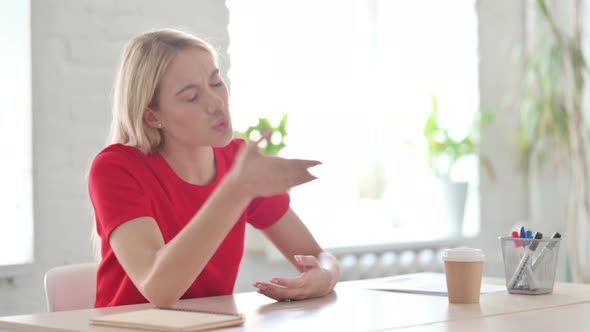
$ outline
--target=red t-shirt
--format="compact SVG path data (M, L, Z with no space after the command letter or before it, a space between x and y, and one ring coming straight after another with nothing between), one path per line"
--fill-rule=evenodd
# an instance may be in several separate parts
M124 222L140 217L147 216L155 218L166 244L176 236L198 211L228 171L243 140L234 140L224 148L214 148L217 176L212 184L201 186L191 184L181 179L158 153L145 155L135 148L119 144L111 145L99 153L93 162L89 177L89 191L95 213L97 232L101 239L101 252L102 258L97 275L97 290L95 307L99 307L143 303L148 302L138 290L119 263L109 243L109 238L112 231ZM246 221L260 230L268 227L280 219L288 209L289 203L288 193L270 197L261 197L252 201L242 214L200 274L181 298L191 298L232 294L243 252Z

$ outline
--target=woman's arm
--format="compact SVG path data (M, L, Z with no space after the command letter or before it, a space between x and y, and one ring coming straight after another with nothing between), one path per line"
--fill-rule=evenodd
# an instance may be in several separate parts
M174 304L190 286L201 272L250 201L249 197L234 189L238 186L231 180L222 182L206 202L201 209L175 238L166 244L154 219L150 217L141 217L122 224L112 232L109 241L117 258L135 285L145 298L158 306L169 306Z
M300 276L293 278L273 278L270 283L260 282L255 284L260 293L277 300L313 298L323 296L331 292L339 279L340 273L340 267L336 258L321 248L307 228L295 213L290 208L285 215L276 223L263 232L292 264L301 272Z
M198 276L254 196L268 196L287 191L291 187L316 179L306 170L319 162L303 160L292 160L262 155L255 144L248 144L240 150L230 171L201 208L174 239L165 244L155 220L150 217L142 217L128 221L120 225L111 233L109 241L117 258L135 285L145 298L158 306L169 306L174 304L186 291Z

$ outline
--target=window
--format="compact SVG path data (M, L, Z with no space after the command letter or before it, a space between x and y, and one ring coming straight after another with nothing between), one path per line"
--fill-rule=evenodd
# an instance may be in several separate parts
M321 180L291 190L292 206L325 247L332 247L440 239L452 236L449 225L441 218L441 205L421 150L408 146L407 141L419 142L423 124L431 107L431 95L436 94L443 122L457 135L464 134L478 109L477 42L477 20L474 1L449 1L427 0L409 1L363 0L349 1L327 0L272 1L258 0L249 1L229 0L230 20L230 53L231 108L235 129L241 130L256 122L258 117L268 117L277 124L284 112L289 115L287 145L281 156L321 160L323 165L314 170ZM471 181L463 234L478 233L479 221L477 201L477 161L464 161L455 173Z
M30 44L30 1L10 0L0 2L0 38L4 46L0 55L0 89L2 96L2 113L3 125L0 131L0 150L3 156L0 166L0 209L2 217L0 221L0 265L12 265L32 262L33 255L32 164L31 101L31 67Z

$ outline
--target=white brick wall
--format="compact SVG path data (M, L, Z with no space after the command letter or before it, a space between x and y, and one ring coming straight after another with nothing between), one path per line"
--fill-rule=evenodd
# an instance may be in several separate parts
M86 188L85 175L92 158L105 144L110 122L110 95L118 58L124 44L130 37L149 29L165 27L186 29L214 43L221 55L220 66L226 76L229 65L227 54L229 39L227 29L229 15L223 0L173 0L169 1L113 0L31 0L32 25L33 117L35 252L36 262L28 274L15 276L14 285L0 284L0 315L45 311L43 284L44 271L53 266L91 260L89 236L93 222Z

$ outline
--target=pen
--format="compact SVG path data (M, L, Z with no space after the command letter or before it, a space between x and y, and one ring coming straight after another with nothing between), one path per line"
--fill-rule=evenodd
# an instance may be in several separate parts
M553 249L557 243L557 241L549 241L545 247L541 250L539 254L533 261L531 265L532 270L533 270L544 260L545 260L548 255L552 255L553 253ZM557 239L561 238L561 234L559 232L555 232L552 236L551 239Z
M508 284L509 288L512 289L516 288L518 282L523 276L523 274L527 274L529 278L528 283L530 289L534 288L534 285L530 284L535 282L532 279L532 274L529 269L531 265L529 265L532 255L537 248L539 243L540 242L535 240L541 240L543 236L541 232L536 232L534 238L531 242L527 247L511 279Z

